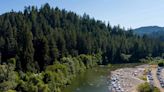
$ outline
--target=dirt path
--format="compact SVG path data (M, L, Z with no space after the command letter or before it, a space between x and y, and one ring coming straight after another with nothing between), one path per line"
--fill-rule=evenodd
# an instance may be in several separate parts
M164 88L162 88L160 84L158 79L157 78L156 74L157 68L152 68L152 74L154 81L154 86L158 87L159 88L161 92L164 92Z

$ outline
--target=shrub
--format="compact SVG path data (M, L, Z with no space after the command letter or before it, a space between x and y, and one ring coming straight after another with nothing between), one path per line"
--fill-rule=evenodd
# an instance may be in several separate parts
M160 92L160 90L156 87L155 86L153 92Z
M8 90L5 92L17 92L14 90Z
M137 92L159 92L161 91L157 88L150 85L150 84L146 82L144 83L139 85L137 90L139 91Z
M151 88L149 84L150 83L145 82L147 83L140 84L138 87L138 92L152 92Z
M158 66L163 67L164 65L164 63L163 62L159 62L158 65Z

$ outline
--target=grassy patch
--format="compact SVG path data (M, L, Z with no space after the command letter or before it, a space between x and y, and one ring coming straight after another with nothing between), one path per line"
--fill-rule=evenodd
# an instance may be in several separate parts
M146 75L145 75L138 77L142 80L146 81L147 79Z

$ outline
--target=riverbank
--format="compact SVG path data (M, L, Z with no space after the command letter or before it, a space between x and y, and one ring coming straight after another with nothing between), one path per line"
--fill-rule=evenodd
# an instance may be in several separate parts
M136 92L136 87L140 84L146 82L140 78L145 74L146 67L147 68L150 66L148 65L140 65L132 68L122 68L112 71L111 72L110 79L111 77L111 85L109 85L109 90L111 90L113 92L117 92L121 91L126 92Z

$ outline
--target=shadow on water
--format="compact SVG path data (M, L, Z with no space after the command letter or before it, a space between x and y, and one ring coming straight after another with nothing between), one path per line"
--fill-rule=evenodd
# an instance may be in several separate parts
M65 88L62 92L109 92L107 82L107 75L109 75L109 68L105 67L94 67L96 68L89 69L85 72L79 75L73 80L71 85Z

